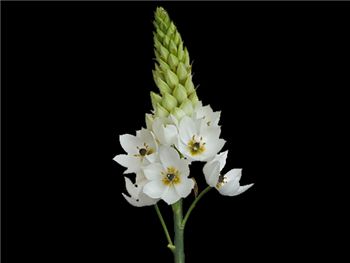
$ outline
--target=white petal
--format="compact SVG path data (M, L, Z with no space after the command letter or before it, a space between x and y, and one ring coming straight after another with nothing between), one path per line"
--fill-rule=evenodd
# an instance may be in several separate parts
M157 163L153 163L143 168L143 170L145 177L149 180L160 180L161 176L161 172L163 171L163 168L161 164Z
M215 141L219 139L221 131L221 128L218 126L206 126L204 129L202 125L201 133L200 133L201 135L205 141Z
M227 172L225 176L226 176L228 181L233 181L231 180L239 181L242 175L241 172L242 174L242 169L232 169L228 172Z
M214 112L212 115L212 116L211 124L210 125L214 126L218 126L219 120L220 122L221 111L216 111L218 112Z
M140 207L139 204L139 202L135 201L137 200L133 198L128 196L123 193L122 192L123 197L128 201L128 203L136 207Z
M177 138L178 131L175 125L167 124L164 123L165 121L158 117L153 123L152 128L154 133L156 137L160 143L161 144L169 146L175 143Z
M182 177L181 180L182 181L178 184L174 185L175 189L179 196L184 198L188 196L191 192L194 186L194 182L193 180L186 177Z
M164 129L164 144L166 145L170 145L175 144L178 136L178 131L175 125L166 125Z
M153 199L149 197L148 196L141 193L142 195L139 199L135 199L126 195L122 193L123 197L132 205L136 207L140 207L153 205L158 202L159 199Z
M236 195L240 194L244 192L254 185L255 184L250 184L248 185L240 186L238 190Z
M143 165L144 164L145 165L149 164L148 163L153 163L157 161L158 157L158 153L156 152L145 156L144 161ZM146 164L145 161L146 160L149 162Z
M153 135L150 131L145 129L141 129L138 134L141 141L142 141L142 145L139 146L142 147L145 142L148 146L156 151L157 149L157 145L155 139Z
M235 195L239 188L239 183L235 181L229 181L231 182L225 183L217 190L223 195L231 196Z
M189 164L191 163L187 160L183 159L178 159L176 163L176 169L178 169L182 177L188 177L190 173Z
M155 181L151 181L144 185L143 190L143 192L147 195L152 198L161 198L166 189L166 186L159 180L153 180Z
M212 160L208 161L208 163L212 163L218 161L220 164L220 172L225 166L228 154L228 150L225 151L220 153L215 156Z
M239 195L240 194L244 192L254 185L255 184L243 185L245 186L240 186L239 183L231 181L225 184L219 189L218 190L222 195L233 196Z
M163 122L160 117L158 117L153 121L152 128L152 129L156 137L161 144L163 144L164 139L165 141L163 127Z
M177 119L174 115L170 114L168 118L169 122L169 124L173 124L177 127L179 125L179 121Z
M181 198L176 191L174 187L167 186L165 190L161 197L166 203L170 205L175 203L176 202Z
M220 162L220 171L225 167L226 161L228 154L228 150L225 151L217 155L214 159Z
M202 154L204 155L203 160L208 160L214 157L222 148L226 142L226 141L222 139L217 139L219 140L208 141L206 144L206 151Z
M196 126L195 123L190 117L186 116L184 116L180 122L179 127L179 135L181 140L186 144L191 140L192 136L197 134L199 132L196 130Z
M135 173L139 171L141 167L141 162L140 158L133 156L122 154L115 156L113 160L120 164L121 165L127 168L127 170L123 172L125 173L123 174L134 173Z
M171 166L176 168L178 163L178 161L180 158L179 154L178 153L175 149L171 147L161 146L159 150L160 160L163 165L164 168L172 167Z
M203 172L205 176L205 179L206 181L209 186L214 187L217 185L220 174L220 162L218 161L213 161L215 162L210 162L205 164L203 168Z
M128 134L123 134L125 135L120 135L119 139L122 147L128 154L136 154L138 153L137 146L141 143L139 139L135 136Z
M137 199L139 195L140 191L140 188L135 186L131 181L129 178L125 177L125 182L127 191L132 198Z
M145 177L143 170L141 169L136 175L135 184L139 187L141 188L148 182L150 181Z

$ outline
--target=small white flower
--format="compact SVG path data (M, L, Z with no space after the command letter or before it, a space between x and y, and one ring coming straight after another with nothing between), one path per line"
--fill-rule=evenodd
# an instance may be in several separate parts
M171 120L168 118L164 118L158 117L154 119L152 126L152 130L156 137L157 141L161 144L166 146L170 146L176 143L178 136L178 131L177 127L173 124L171 124Z
M194 115L195 118L198 119L203 119L204 121L203 123L209 126L218 126L218 125L220 118L221 113L220 111L214 112L211 107L210 105L202 106L202 102L198 102L195 108Z
M225 140L219 138L220 136L221 130L219 126L214 127L214 126L203 125L203 120L194 120L187 116L184 116L180 122L179 127L179 133L178 148L180 152L190 160L197 161L206 161L212 158L221 150L225 143Z
M188 178L189 172L188 162L186 160L180 159L178 152L174 148L161 146L159 150L160 163L153 163L143 168L144 173L147 179L150 180L143 188L143 192L152 198L161 198L168 204L172 204L176 202L181 198L188 196L194 186L193 180Z
M252 184L242 186L241 187L239 182L242 175L242 173L241 175L242 169L232 169L224 175L220 175L218 184L216 187L221 194L224 195L231 196L235 196L240 194L244 192L252 186L254 185Z
M219 174L225 165L228 152L229 151L225 151L225 152L218 154L214 159L207 163L203 168L203 172L205 176L206 181L211 187L215 187L222 195L231 196L239 195L248 189L254 184L240 186L239 180L240 181L242 169L233 169L223 175Z
M120 143L122 147L128 154L122 154L118 155L113 159L121 165L128 169L123 173L136 173L140 170L143 165L147 165L155 161L157 157L157 144L153 135L151 132L145 129L141 129L143 130L137 131L136 136L128 134L122 135L120 137Z
M137 207L148 206L153 205L157 203L159 199L155 199L151 198L142 192L144 186L148 181L144 175L142 171L140 171L136 176L136 181L134 185L129 178L125 177L126 188L128 193L130 197L122 193L123 197L132 205Z

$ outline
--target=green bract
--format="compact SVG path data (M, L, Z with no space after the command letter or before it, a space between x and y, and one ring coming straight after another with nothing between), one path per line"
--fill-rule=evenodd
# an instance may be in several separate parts
M180 120L185 115L191 116L194 108L198 100L194 84L193 85L189 54L176 27L170 18L167 12L162 8L158 7L155 13L154 28L155 26L154 37L154 50L156 59L155 68L153 71L153 77L156 84L159 89L159 94L151 91L151 99L155 117L167 117L170 113Z

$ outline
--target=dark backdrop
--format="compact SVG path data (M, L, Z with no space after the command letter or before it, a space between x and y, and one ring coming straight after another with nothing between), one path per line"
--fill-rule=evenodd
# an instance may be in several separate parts
M144 113L151 110L149 92L156 89L152 79L153 57L152 21L154 9L161 3L57 3L3 3L3 110L6 153L3 182L3 195L7 241L6 254L9 262L21 262L20 258L36 262L171 262L172 258L166 247L166 241L153 208L133 208L120 195L124 191L123 169L111 159L122 150L118 141L118 134L132 133L144 125ZM224 149L229 149L228 168L244 168L241 183L256 183L249 191L238 197L224 197L213 191L200 202L187 225L185 242L188 262L225 262L252 261L257 255L261 261L310 260L332 253L326 248L331 241L324 236L333 232L320 222L326 214L328 188L318 187L327 175L319 171L326 164L318 159L325 154L326 143L322 138L333 121L328 110L335 81L347 71L339 63L344 60L349 4L273 3L167 3L160 4L167 9L182 35L193 62L194 82L200 85L197 93L203 102L222 112L222 136L228 141ZM162 209L171 227L170 208L161 203ZM200 165L195 165L196 177L200 178Z

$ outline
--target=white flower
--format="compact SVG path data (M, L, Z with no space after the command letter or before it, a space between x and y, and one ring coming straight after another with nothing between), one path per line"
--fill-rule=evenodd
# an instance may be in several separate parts
M219 126L214 127L214 126L203 125L203 120L194 120L187 116L184 116L180 122L179 127L179 133L178 148L180 152L190 160L206 161L212 158L221 150L225 143L225 140L219 138L221 131Z
M113 159L121 165L128 169L123 173L136 173L140 170L143 165L147 165L155 161L157 157L157 144L152 133L145 129L141 129L143 130L137 131L136 136L128 134L122 135L120 137L120 143L122 147L128 154L122 154L118 155Z
M246 185L240 186L239 182L241 177L241 173L242 169L233 169L223 175L219 174L225 165L228 151L226 151L217 155L214 159L207 163L203 168L203 172L205 176L206 182L211 186L216 188L222 195L231 196L239 195L251 187L253 184Z
M125 177L126 188L128 193L129 193L130 197L122 193L123 197L132 205L137 207L148 206L153 205L157 203L159 199L155 199L151 198L142 192L144 186L148 181L144 175L142 171L140 171L136 176L136 181L134 185L129 178Z
M198 102L195 108L194 115L195 118L198 119L203 119L204 121L203 123L209 126L218 126L218 125L220 118L221 113L220 111L214 112L211 107L210 105L202 106L202 102Z
M170 146L176 143L178 136L178 131L176 126L172 124L171 125L171 120L168 118L164 118L158 117L156 118L155 118L152 124L152 130L155 135L158 142L163 145Z
M189 172L188 162L180 157L178 153L174 148L161 146L159 150L160 163L153 163L143 168L144 173L147 179L150 180L143 188L143 192L152 198L161 198L168 204L172 204L176 202L181 198L188 196L194 186L193 180L188 178Z

